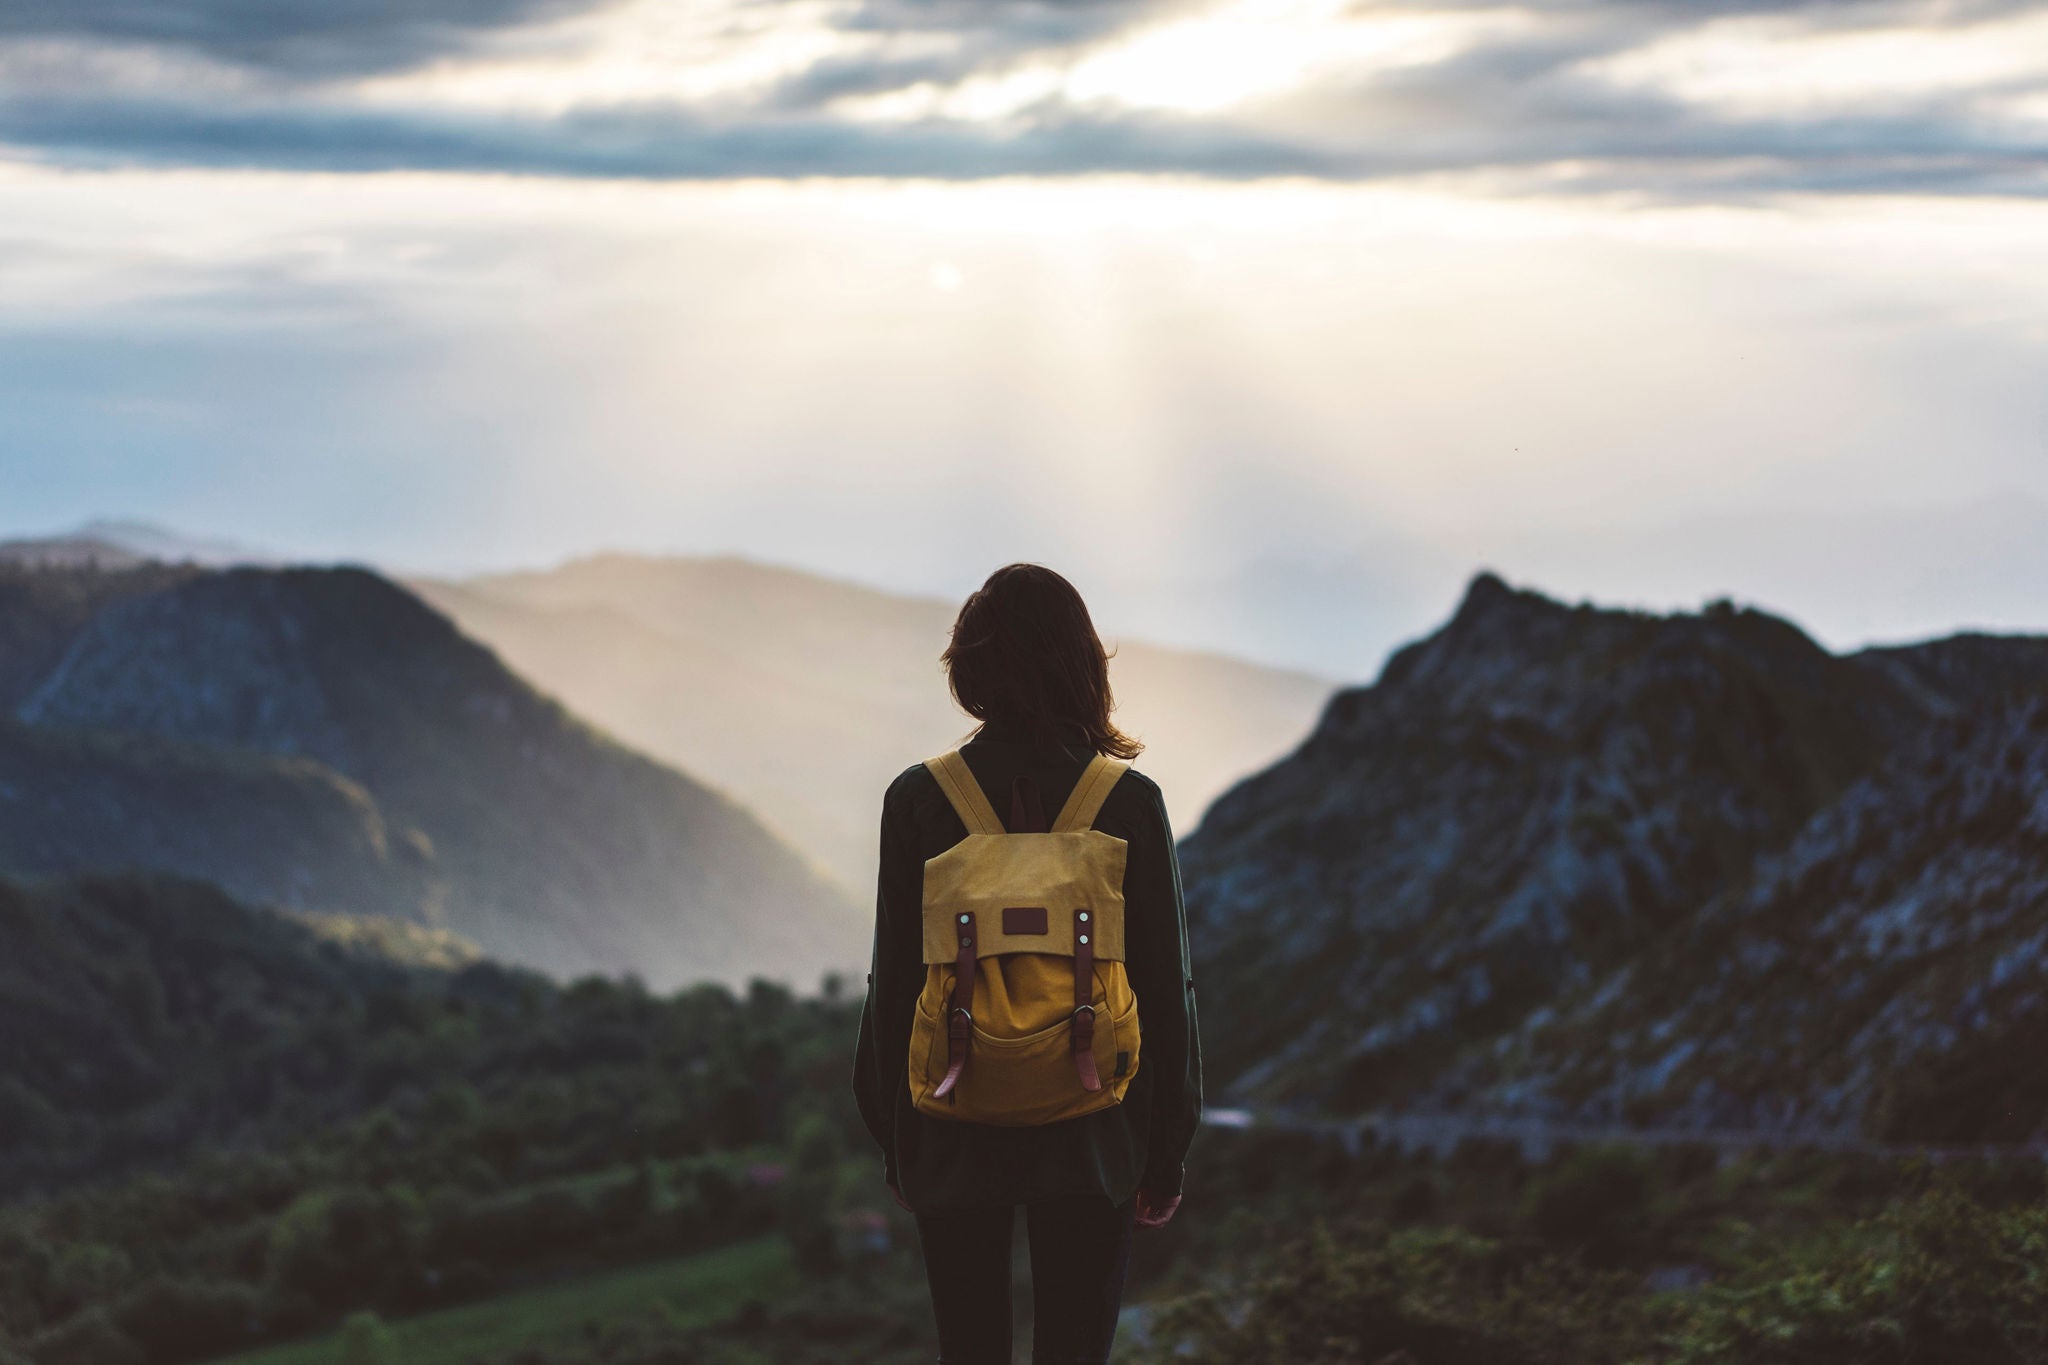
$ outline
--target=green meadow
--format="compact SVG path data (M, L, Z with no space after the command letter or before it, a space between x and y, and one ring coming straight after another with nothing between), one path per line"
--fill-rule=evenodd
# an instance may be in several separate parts
M794 1289L799 1279L783 1238L768 1236L707 1252L545 1286L384 1324L388 1345L382 1356L397 1365L456 1365L526 1347L566 1343L586 1333L592 1324L611 1324L647 1316L678 1332L708 1326L732 1316L747 1300L767 1300ZM339 1331L224 1358L215 1365L356 1365L345 1356L345 1332Z

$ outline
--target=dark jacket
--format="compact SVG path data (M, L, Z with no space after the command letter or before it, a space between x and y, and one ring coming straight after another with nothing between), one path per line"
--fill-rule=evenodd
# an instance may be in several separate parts
M914 1006L927 974L921 957L923 863L965 838L966 831L931 773L920 763L896 778L884 796L873 959L853 1075L860 1113L883 1154L886 1178L920 1214L1017 1204L1077 1193L1099 1193L1120 1204L1142 1185L1150 1193L1166 1197L1181 1193L1184 1156L1200 1119L1200 1057L1178 866L1163 800L1157 784L1133 769L1111 791L1093 827L1128 842L1125 880L1127 973L1138 1003L1142 1042L1139 1068L1122 1104L1043 1127L1005 1128L927 1117L913 1108L906 1076ZM996 800L1020 773L1033 779L1048 814L1063 805L1090 756L1086 750L1036 747L998 725L989 725L961 748L963 758L1004 819L1008 800Z

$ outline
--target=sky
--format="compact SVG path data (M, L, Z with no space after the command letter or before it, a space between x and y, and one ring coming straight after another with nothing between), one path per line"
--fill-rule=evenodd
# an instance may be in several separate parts
M50 533L97 516L138 517L283 553L443 573L546 563L599 549L741 553L905 590L959 594L1005 559L1038 558L1070 573L1108 628L1356 677L1447 612L1479 566L1562 596L1675 608L1727 594L1786 613L1838 647L1967 627L2048 627L2048 4L1623 0L1384 4L1345 0L291 0L15 0L0 9L0 535Z

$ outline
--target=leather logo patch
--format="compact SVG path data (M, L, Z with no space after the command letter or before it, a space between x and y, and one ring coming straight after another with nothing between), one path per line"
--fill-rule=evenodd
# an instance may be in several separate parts
M1048 919L1046 907L1005 907L1002 912L1002 930L1005 935L1046 935L1048 931Z

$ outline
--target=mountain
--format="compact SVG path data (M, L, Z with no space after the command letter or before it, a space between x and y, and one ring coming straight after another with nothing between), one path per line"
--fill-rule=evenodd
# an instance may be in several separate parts
M952 706L938 660L958 604L900 595L738 559L662 559L612 555L573 562L551 571L412 584L419 593L543 688L628 742L730 791L855 887L873 883L880 794L905 765L956 744L973 724ZM1119 723L1149 742L1140 764L1165 790L1173 818L1190 825L1217 791L1295 743L1331 690L1323 680L1216 655L1125 641L1111 663Z
M2038 702L2048 691L2048 641L1974 636L1836 657L1781 619L1719 603L1698 614L1659 615L1564 605L1482 574L1443 629L1394 655L1376 684L1339 693L1298 751L1218 800L1182 852L1210 1058L1237 1097L1343 1108L1460 1106L1597 1120L1922 1132L1945 1073L2031 1021L2048 935ZM2003 1119L2004 1131L2048 1123L2047 1090ZM2012 1067L1975 1088L2005 1097ZM1990 1100L1958 1128L1987 1131Z
M168 868L213 879L237 894L290 906L398 917L450 929L504 959L561 973L636 971L656 984L763 973L807 984L824 970L849 968L863 957L862 918L842 892L727 797L618 745L536 692L484 648L404 590L364 570L237 570L175 573L147 590L114 592L72 632L63 652L15 705L16 727L0 733L0 763L13 791L0 848L15 869L49 873L96 867ZM43 612L42 635L57 637L59 612Z
M52 564L0 559L0 714L11 714L56 666L77 636L100 610L120 599L158 590L191 576L194 570L146 563L100 568L92 565Z
M227 750L119 731L49 729L0 720L0 867L18 875L51 877L94 868L138 868L218 880L246 899L269 905L336 908L422 926L441 921L449 893L429 840L416 829L392 826L381 807L362 787L315 760L243 750Z
M149 556L138 554L110 541L78 535L51 536L0 541L0 566L52 569L129 569L153 562Z
M1896 1141L2024 1141L2048 1128L2048 1080L2036 1063L2048 1041L2048 691L2008 707L1938 722L1806 826L1792 843L1634 963L1518 1028L1507 1046L1461 1079L1479 1097L1534 1099L1576 1114L1691 1126L1862 1129Z
M90 521L72 531L52 536L19 538L0 541L0 563L34 567L123 569L150 563L223 568L234 565L270 565L278 562L275 557L228 540L189 536L146 522L104 518Z

